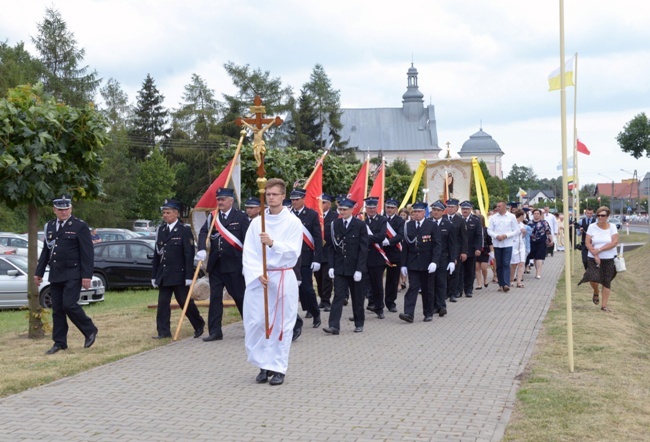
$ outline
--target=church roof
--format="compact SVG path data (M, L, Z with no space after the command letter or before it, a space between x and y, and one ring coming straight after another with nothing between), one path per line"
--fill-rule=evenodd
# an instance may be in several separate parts
M488 134L480 128L478 132L470 136L468 140L464 142L459 153L461 154L480 154L485 153L504 154L497 142Z

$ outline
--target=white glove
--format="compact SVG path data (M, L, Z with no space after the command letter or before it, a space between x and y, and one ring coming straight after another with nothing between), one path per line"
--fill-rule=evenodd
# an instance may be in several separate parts
M158 288L158 286L155 282L155 279L151 279L151 283L153 288Z
M451 275L455 270L455 264L452 262L450 262L447 267L447 269Z
M385 247L390 245L390 243L388 239L384 239L382 243L383 246Z
M186 279L185 282L185 286L190 286L192 284L192 280L190 280Z
M406 277L407 275L408 277L408 271L407 267L403 266L405 267L401 267L401 274Z
M201 250L196 253L195 258L196 259L200 261L205 261L206 256L206 252L205 250Z
M330 279L334 279L334 269L332 268L330 268L328 272L328 275Z
M355 271L353 278L354 281L357 282L361 281L362 277L362 273L359 271Z
M435 263L430 263L428 267L428 273L433 273L435 272L437 268L437 264Z
M316 262L313 262L311 266L312 273L313 272L318 272L320 270L321 266L321 264Z
M300 281L297 281L299 287L301 285L302 281L303 280L299 280Z

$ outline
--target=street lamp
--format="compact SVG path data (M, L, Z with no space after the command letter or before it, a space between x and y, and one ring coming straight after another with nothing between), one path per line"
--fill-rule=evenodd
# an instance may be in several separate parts
M614 210L614 187L614 180L611 178L601 173L598 173L598 175L602 176L610 180L611 180L612 186L612 194L610 204L610 212L615 213Z

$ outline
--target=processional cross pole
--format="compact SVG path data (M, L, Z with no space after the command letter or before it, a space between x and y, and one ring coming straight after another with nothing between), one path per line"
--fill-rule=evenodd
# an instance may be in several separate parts
M236 125L245 127L249 129L253 132L253 151L255 159L257 163L257 183L261 207L264 208L265 204L265 188L267 180L265 177L264 160L264 155L266 151L265 143L263 137L264 133L273 126L279 126L284 122L280 117L270 118L264 118L265 109L259 96L255 96L254 101L254 105L250 107L250 112L255 116L252 118L244 118L238 117L235 121ZM270 336L268 301L268 287L264 285L265 336L268 340ZM267 279L266 246L262 245L263 278ZM261 232L265 233L265 211L261 210Z

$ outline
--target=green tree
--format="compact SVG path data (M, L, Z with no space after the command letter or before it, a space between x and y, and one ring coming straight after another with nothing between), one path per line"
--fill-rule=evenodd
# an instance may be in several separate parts
M173 187L175 184L175 173L159 149L155 149L144 161L139 164L139 169L136 182L137 189L136 204L137 216L148 219L156 219L160 217L160 207L163 201L173 196Z
M403 159L397 158L390 164L386 168L385 193L386 198L392 197L397 199L400 204L405 196L414 174L407 161ZM421 199L422 191L425 181L424 176L417 190L419 199Z
M645 113L640 113L634 117L631 121L626 124L622 131L618 134L616 139L622 151L628 153L637 159L644 155L650 158L650 122Z
M33 87L28 85L10 89L7 98L0 101L0 198L11 210L19 206L26 206L28 211L28 274L33 275L36 267L37 255L38 206L50 205L51 200L56 194L71 193L75 199L99 196L103 192L100 177L102 147L106 141L106 121L90 104L80 109L56 103L52 98L44 98L42 84ZM29 323L29 338L42 338L44 333L37 288L31 277L28 281Z
M38 36L32 37L32 41L40 55L40 60L46 69L43 76L44 90L60 100L72 106L80 107L92 101L100 81L97 77L97 71L90 71L88 66L80 67L86 54L84 49L78 49L74 34L67 29L67 25L57 10L50 8L46 8L45 16L42 22L38 24Z
M534 187L537 181L537 177L531 167L519 166L514 164L505 180L509 185L509 192L505 197L509 199L514 198L520 188L526 190Z
M142 87L138 93L137 104L135 110L135 116L132 130L130 131L131 143L131 155L141 161L153 150L156 143L164 142L169 136L172 129L167 126L169 114L169 111L163 106L164 96L159 92L154 83L154 79L148 73Z
M109 123L112 132L120 131L125 129L131 117L132 111L128 101L128 95L122 89L120 83L111 77L107 82L105 86L99 90L104 102L104 107L100 110Z
M343 149L347 147L347 142L342 141L340 134L342 127L341 118L342 112L340 108L340 91L333 89L330 80L321 64L316 64L311 74L309 82L303 85L303 89L311 96L317 118L317 122L320 127L318 137L315 141L320 149L324 149L332 141L332 150ZM324 128L327 128L327 134L324 134Z
M37 83L44 72L44 68L41 62L30 55L24 48L24 43L20 42L14 47L9 46L6 42L0 42L0 97L4 97L7 93L9 89L22 84L33 84Z
M314 100L303 88L297 102L297 107L294 106L291 112L291 119L287 122L288 126L286 130L288 135L287 141L290 146L294 146L300 150L306 150L315 151L320 150L319 140L322 130L322 125L317 123L318 115L314 106ZM296 101L292 99L292 104Z
M192 74L191 83L185 86L185 91L183 97L184 101L177 110L173 112L173 121L178 130L181 130L187 134L191 140L208 140L218 121L220 112L220 104L215 98L214 90L210 89L204 79L196 74Z

